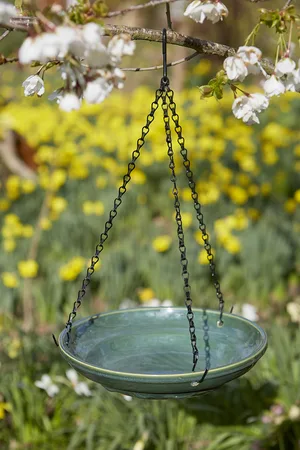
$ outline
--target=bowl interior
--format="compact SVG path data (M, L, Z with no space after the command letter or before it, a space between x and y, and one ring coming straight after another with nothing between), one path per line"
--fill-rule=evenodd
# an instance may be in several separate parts
M141 308L133 310L122 310L94 316L78 321L73 324L70 346L65 346L66 334L62 332L61 339L64 351L77 360L98 368L117 372L150 375L183 374L192 372L192 353L185 308ZM196 371L205 370L205 357L209 356L211 370L234 364L254 357L262 351L266 344L266 336L263 330L255 324L239 316L224 314L224 325L220 328L216 325L220 314L216 311L206 310L208 331L209 354L205 353L203 335L204 318L202 309L194 309L194 317L199 355Z

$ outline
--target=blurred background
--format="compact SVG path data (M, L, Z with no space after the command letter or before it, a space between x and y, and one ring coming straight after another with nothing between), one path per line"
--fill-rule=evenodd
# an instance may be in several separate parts
M96 384L75 376L61 358L52 340L63 328L122 179L160 82L161 72L128 73L124 90L113 93L102 105L84 105L79 112L64 113L46 97L62 85L54 67L45 74L46 95L40 99L23 97L22 81L35 71L15 65L1 67L0 114L0 282L1 290L0 313L0 445L2 449L177 450L300 450L300 175L299 94L291 93L272 99L270 108L261 116L261 125L249 127L234 118L231 112L232 94L228 91L222 101L200 99L199 86L207 83L222 66L221 58L201 56L171 69L169 73L204 215L216 260L227 311L233 306L235 312L260 323L269 335L269 350L249 374L207 395L184 401L146 401L107 392ZM161 111L157 112L138 164L93 278L90 289L79 312L79 317L103 311L140 305L184 304L171 188ZM179 154L177 149L176 159L194 306L218 308L207 261ZM258 18L257 5L246 1L228 0L229 18L213 27L209 24L198 25L183 16L187 1L170 4L175 31L237 47L242 44ZM129 14L106 22L159 29L166 25L164 5ZM124 59L123 68L161 65L161 48L159 43L138 42L134 57ZM0 52L7 57L14 56L24 36L16 31L0 42ZM264 31L259 34L257 44L266 56L275 57L275 39ZM173 47L167 51L171 62L193 53L187 49ZM110 1L109 8L120 9L140 2ZM258 79L249 80L248 92L258 92ZM272 1L272 7L282 6L282 2ZM40 9L52 2L39 2Z

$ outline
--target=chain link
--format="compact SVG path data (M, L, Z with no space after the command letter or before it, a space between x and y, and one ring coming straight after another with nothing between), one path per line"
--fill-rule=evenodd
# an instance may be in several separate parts
M155 99L152 103L150 112L147 117L146 124L142 129L142 135L137 141L137 147L132 153L132 158L128 165L128 170L123 179L123 185L119 188L117 197L114 201L113 207L109 213L109 217L105 224L104 231L100 236L100 240L96 247L95 252L91 259L91 263L87 270L87 272L82 284L81 288L78 292L77 300L74 302L72 311L69 315L66 325L67 333L67 344L69 344L73 320L76 316L78 308L81 306L82 300L86 293L87 288L91 281L91 277L95 270L94 268L99 260L99 256L103 249L104 242L108 239L109 232L113 225L113 221L117 215L119 206L121 205L123 196L127 190L126 186L131 179L131 173L135 168L135 163L140 155L140 151L144 144L146 135L149 133L149 128L154 119L155 113L158 107L158 103L162 95L161 88L156 91Z
M183 159L183 163L191 192L191 196L193 200L199 225L199 229L202 234L202 238L204 242L204 247L207 253L207 257L216 293L217 298L219 302L219 313L220 311L218 326L223 326L223 320L224 301L217 275L215 262L212 253L206 226L203 219L202 207L198 200L198 194L196 191L196 186L190 166L190 162L188 158L188 152L185 146L185 140L182 134L182 128L179 123L179 117L176 111L176 105L174 101L174 92L170 89L167 90L167 95L169 102L169 107L172 113L172 119L175 125L175 131L177 135L177 141L180 146L180 152Z
M164 90L162 97L162 107L164 118L165 129L169 160L170 160L169 166L171 173L171 181L173 184L172 192L174 197L174 204L176 215L175 215L177 226L177 233L179 245L180 256L180 260L182 268L182 277L184 282L185 304L187 308L187 317L189 324L190 339L193 353L193 366L192 371L194 371L198 361L199 353L197 346L197 341L195 331L194 315L192 308L191 287L189 284L188 259L187 259L182 220L180 205L179 194L177 186L177 180L175 172L175 166L174 155L172 145L172 140L168 110L169 109L166 98L166 90Z

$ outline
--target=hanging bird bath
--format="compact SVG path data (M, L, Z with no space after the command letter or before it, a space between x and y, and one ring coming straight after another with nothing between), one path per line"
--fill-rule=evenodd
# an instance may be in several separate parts
M166 30L163 30L163 63L164 71L160 87L157 91L140 138L138 140L122 184L119 190L92 259L65 327L59 337L58 344L62 355L73 368L88 378L102 385L109 390L143 398L182 398L197 395L219 387L249 371L264 353L267 347L267 338L265 333L257 324L236 315L224 313L224 302L209 239L190 164L174 100L174 93L170 88L167 73L166 50ZM174 202L175 213L185 308L170 307L164 308L142 308L98 314L73 322L84 296L116 216L147 135L160 102L162 107ZM172 120L194 206L199 229L201 232L219 307L218 311L193 308L189 278L187 252L185 244L175 166L170 119ZM196 331L203 334L202 340L196 338Z
M73 368L88 378L103 385L106 389L141 398L181 398L198 395L218 387L242 375L252 368L266 350L266 334L260 327L244 318L231 314L224 314L224 325L220 329L217 324L219 313L216 311L206 310L207 322L209 328L210 368L205 378L201 383L205 371L191 371L191 354L189 338L186 325L186 308L143 308L128 310L122 310L96 315L77 321L73 324L70 341L67 345L66 330L62 332L59 338L59 345L63 356ZM202 326L204 310L193 308L196 325ZM205 367L206 352L199 351L198 367Z

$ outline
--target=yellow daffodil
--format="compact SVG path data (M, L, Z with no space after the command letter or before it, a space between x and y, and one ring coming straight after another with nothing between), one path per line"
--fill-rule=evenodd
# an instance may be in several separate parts
M294 197L295 201L298 203L300 203L300 189L299 189L295 192Z
M48 220L50 219L45 217L41 219L40 225L43 230L47 230L51 228L52 226L52 224L50 220Z
M25 261L20 261L18 264L18 269L20 274L22 278L35 278L38 272L38 263L34 260L23 260Z
M7 195L8 199L12 200L16 200L20 195L20 177L19 177L15 175L10 175L12 176L9 176L6 182L6 187Z
M30 179L25 179L21 181L21 189L23 193L28 194L32 193L36 188L36 182Z
M286 202L284 204L284 208L288 213L293 214L295 211L297 207L297 204L295 200L290 198L291 199L286 200Z
M172 240L172 238L168 235L163 235L156 237L152 242L152 246L156 252L166 252L170 247Z
M155 298L155 294L153 290L150 288L143 288L138 290L138 296L140 301L144 303L154 298Z
M102 175L101 175L96 178L96 186L101 189L105 188L106 187L108 182L107 177L105 177Z
M144 172L140 171L142 170L135 169L131 174L131 179L134 184L145 184L147 179L147 178Z
M3 242L3 247L6 252L9 253L14 251L16 247L16 241L13 239L5 239Z
M6 412L10 412L12 409L12 405L9 403L0 401L0 420L3 420Z
M104 214L104 206L102 202L98 201L95 202L87 201L85 203L84 201L82 208L85 215L93 215L100 216Z
M17 277L15 273L13 272L3 272L1 276L3 284L7 287L10 288L14 288L18 286L19 282Z
M2 198L0 200L0 211L7 211L9 209L10 205L10 201L8 199Z
M22 228L22 236L26 238L29 238L33 236L34 229L33 228L31 225L24 225Z
M53 197L50 204L51 208L52 211L56 214L60 214L65 210L67 206L67 202L65 198L61 197Z
M61 279L65 281L70 281L74 280L79 276L86 264L86 260L82 257L73 257L69 262L60 268L59 273Z

